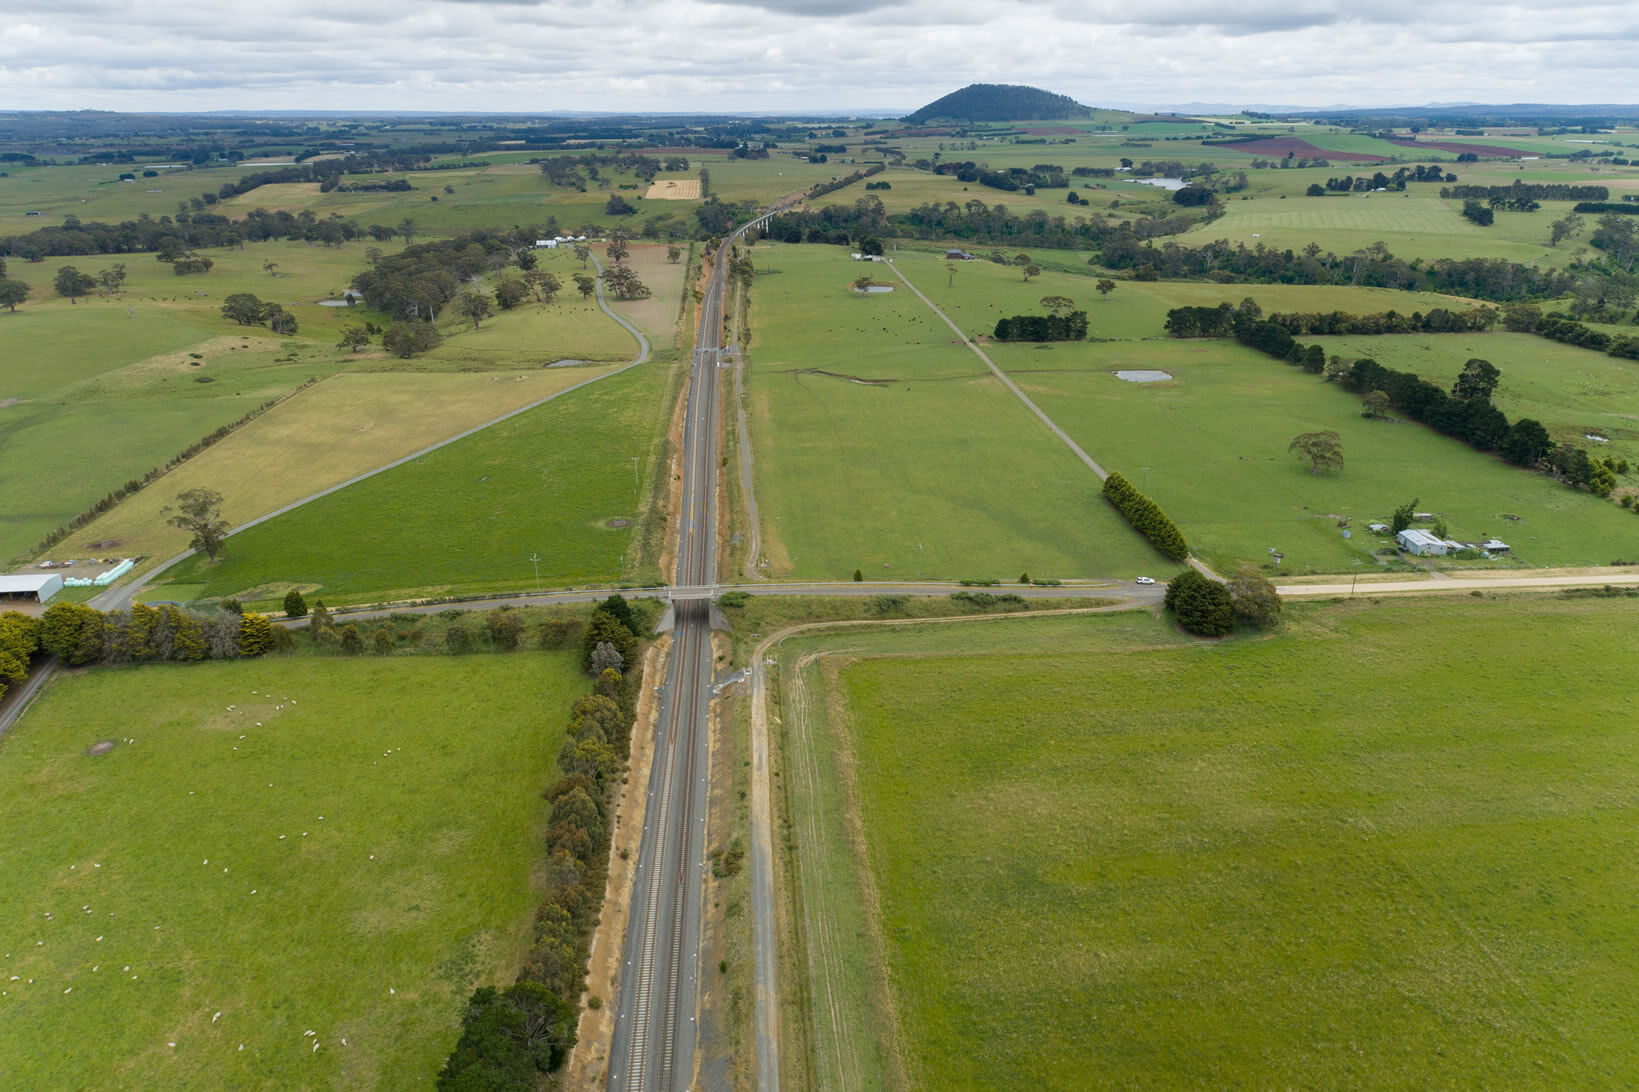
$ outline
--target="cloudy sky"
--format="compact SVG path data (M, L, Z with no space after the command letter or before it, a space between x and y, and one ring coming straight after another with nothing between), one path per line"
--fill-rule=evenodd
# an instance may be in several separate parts
M1493 4L1439 0L592 0L575 3L510 0L0 0L0 109L210 110L215 109L907 111L970 81L1031 83L1094 105L1173 104L1193 101L1308 105L1455 102L1639 103L1639 4L1536 1Z

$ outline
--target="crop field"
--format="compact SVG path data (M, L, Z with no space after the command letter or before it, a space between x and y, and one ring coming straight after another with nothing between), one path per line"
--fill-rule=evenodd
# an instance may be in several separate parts
M1527 416L1543 422L1556 442L1588 448L1592 454L1607 454L1639 462L1639 364L1531 335L1498 331L1486 334L1417 335L1369 337L1327 337L1311 339L1325 346L1328 353L1351 359L1368 356L1392 368L1413 372L1434 382L1453 383L1469 358L1487 359L1502 371L1502 379L1492 401L1512 420ZM1606 437L1608 444L1587 440L1589 433ZM1619 479L1619 484L1632 485L1635 481Z
M1292 572L1370 571L1384 542L1369 535L1363 526L1411 499L1446 518L1452 536L1470 542L1496 536L1514 547L1515 565L1599 565L1632 555L1637 529L1633 513L1482 453L1419 425L1361 418L1358 398L1313 376L1227 341L1144 341L1055 346L1047 351L1012 345L991 346L990 353L1059 424L1107 468L1120 471L1147 493L1180 525L1193 549L1215 566L1230 568L1241 561L1263 561L1270 549L1280 550ZM1347 466L1335 475L1315 475L1287 446L1294 436L1323 429L1339 432ZM1172 381L1140 384L1122 381L1115 370L1160 369L1172 375ZM1352 520L1351 538L1342 537L1338 520Z
M751 362L747 372L756 488L771 575L845 579L858 567L871 579L1007 577L1027 572L1040 577L1130 575L1156 568L1159 558L1098 496L1098 481L907 291L860 297L848 284L866 272L889 284L892 274L880 264L853 263L839 247L759 246L752 251L760 273L753 287Z
M1628 1086L1639 1072L1628 1016L1639 946L1629 925L1638 872L1628 833L1639 818L1639 735L1620 689L1588 666L1639 640L1639 615L1609 601L1536 600L1524 635L1516 603L1453 602L1289 607L1285 629L1266 638L1190 643L1146 615L1006 621L841 635L787 643L781 665L787 805L808 866L791 897L819 947L795 957L807 967L806 995L786 1017L812 1041L810 1087L879 1087L994 1088L1462 1085L1548 1087Z
M0 1078L8 1087L411 1087L428 1085L458 1035L461 1007L475 985L509 980L528 944L546 812L538 793L552 774L566 709L585 687L569 654L522 652L462 658L267 660L101 670L61 677L0 744L0 823L7 832L1 935ZM109 754L91 758L86 749L104 738L117 744Z
M227 539L221 559L214 566L199 556L182 563L166 577L174 585L204 584L206 597L234 596L246 602L275 603L294 585L335 605L349 600L435 596L479 589L521 589L534 586L533 554L539 557L541 581L557 585L658 579L657 516L652 499L675 367L653 361L503 422L402 466L337 491ZM162 586L149 590L151 599L175 598Z
M277 406L128 499L50 551L50 557L71 558L112 552L146 555L152 564L188 549L189 535L167 524L162 508L174 503L177 494L191 488L209 488L224 495L223 517L235 526L374 468L607 371L593 368L562 368L514 373L342 373ZM91 542L116 544L91 548Z

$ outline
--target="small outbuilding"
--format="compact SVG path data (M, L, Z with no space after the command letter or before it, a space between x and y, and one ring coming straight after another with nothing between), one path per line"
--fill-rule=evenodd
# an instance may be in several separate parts
M1497 539L1493 538L1484 542L1481 547L1486 552L1493 555L1506 555L1510 553L1511 549L1509 545Z
M971 261L976 259L974 255L970 254L964 250L956 249L946 251L945 258L949 260Z
M0 602L17 601L45 604L64 587L63 576L54 573L42 574L27 573L15 575L0 575Z

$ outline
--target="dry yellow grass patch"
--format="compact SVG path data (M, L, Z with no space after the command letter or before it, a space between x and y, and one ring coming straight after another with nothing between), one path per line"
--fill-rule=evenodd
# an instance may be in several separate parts
M645 195L646 199L677 200L698 200L700 196L700 184L698 179L662 179L653 181Z
M166 525L163 509L184 489L210 488L224 495L223 516L235 526L595 376L607 368L563 368L517 373L346 373L331 377L274 408L214 446L164 476L52 550L52 556L73 557L117 551L163 561L188 546L188 535ZM117 547L90 548L92 542L117 541Z
M613 307L651 337L657 348L667 348L674 333L679 315L688 247L683 245L684 256L676 264L666 261L667 244L643 244L629 243L630 253L625 263L637 273L639 278L652 292L646 299L627 301L610 301Z

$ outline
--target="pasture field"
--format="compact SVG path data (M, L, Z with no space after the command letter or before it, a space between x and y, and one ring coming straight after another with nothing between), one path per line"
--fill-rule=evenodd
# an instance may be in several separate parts
M783 803L798 834L800 880L786 890L812 944L793 958L808 977L785 1021L807 1040L807 1087L1009 1088L1476 1085L1522 1087L1627 1086L1639 1072L1627 1011L1639 950L1631 928L1639 737L1623 694L1590 665L1639 640L1639 616L1619 602L1535 600L1528 632L1518 626L1518 604L1486 600L1289 606L1282 632L1221 642L1189 641L1147 615L1019 620L848 633L789 641L781 652Z
M848 286L863 273L894 283L884 265L852 262L840 247L758 246L751 252L760 271L752 290L751 359L746 376L755 460L754 473L770 575L845 579L858 567L871 579L1015 577L1023 571L1041 577L1130 575L1156 568L1160 558L1100 499L1095 477L908 291L861 297Z
M8 1087L411 1087L428 1085L457 1037L462 1006L475 985L508 982L528 944L547 810L538 793L552 774L565 712L585 686L570 654L520 652L462 658L281 659L98 670L61 676L0 744L0 804L7 895L0 902L4 989L0 1002L0 1077ZM85 749L104 738L118 743L108 755L89 758Z
M1558 263L1564 256L1547 245L1549 215L1537 214L1498 214L1502 231L1480 228L1460 216L1461 202L1438 199L1435 187L1424 187L1429 195L1381 193L1315 198L1293 196L1288 199L1259 197L1249 201L1229 200L1224 217L1193 229L1178 240L1194 247L1219 239L1248 245L1300 251L1311 242L1342 256L1382 241L1396 257L1429 261L1441 258L1500 258L1525 264L1535 261ZM1530 225L1511 223L1511 215ZM1535 242L1510 236L1535 236ZM1330 174L1359 173L1334 169Z
M1108 469L1119 470L1148 494L1180 525L1193 550L1224 572L1243 561L1262 562L1272 547L1285 554L1284 567L1293 572L1371 571L1379 562L1373 552L1386 544L1364 529L1410 499L1447 520L1452 536L1470 542L1496 536L1514 547L1514 565L1601 565L1632 556L1638 530L1632 512L1479 452L1417 424L1361 418L1359 399L1302 371L1231 342L1165 340L1051 346L991 345L989 353L1047 413ZM1337 474L1316 475L1287 447L1295 435L1326 429L1339 432L1347 466ZM1113 374L1125 369L1160 369L1174 377L1164 383L1129 383ZM1338 519L1352 520L1351 538L1342 538Z
M176 213L178 203L216 190L252 171L248 168L225 166L187 170L161 170L157 178L140 178L145 165L98 165L72 165L28 168L8 165L6 177L0 178L0 235L22 234L47 226L60 226L64 217L72 215L84 222L100 221L113 223L137 219L144 212L156 219ZM134 183L117 182L119 173L132 169L139 177Z
M531 554L539 556L542 583L561 584L658 580L658 536L664 518L654 494L664 455L663 431L682 370L673 362L653 361L484 430L394 469L347 487L229 538L218 564L192 557L167 574L171 584L204 584L206 597L234 596L247 603L276 604L293 585L331 604L444 595L481 589L520 590L535 586ZM148 599L175 598L161 585L149 590Z
M111 552L146 556L151 565L188 549L189 535L167 524L162 508L174 503L177 494L191 488L210 488L225 496L223 516L236 526L513 410L607 371L600 368L562 368L512 373L343 373L298 394L173 470L49 551L52 557L78 557ZM91 543L118 543L92 550Z
M1485 334L1466 334L1304 338L1324 345L1327 352L1349 359L1372 357L1387 366L1415 373L1435 383L1453 383L1469 358L1485 358L1502 371L1502 379L1492 401L1511 418L1530 417L1543 422L1556 442L1587 448L1594 455L1606 454L1639 462L1639 363L1530 335L1496 331ZM1589 433L1605 436L1608 443L1587 440ZM1634 478L1618 479L1619 485L1636 485Z
M730 205L748 199L766 203L779 195L804 192L817 183L844 176L860 168L863 164L844 164L833 161L823 164L810 164L779 152L772 152L769 159L737 159L733 157L696 155L697 149L689 149L691 169L689 176L697 178L700 168L708 168L710 176L709 192ZM655 202L662 207L690 209L685 202ZM863 183L857 183L839 193L851 192L857 187L863 196Z
M1151 338L1163 335L1167 310L1181 306L1213 306L1252 297L1268 312L1341 310L1364 314L1393 309L1407 314L1440 306L1462 310L1476 305L1472 301L1442 294L1340 286L1235 284L1225 285L1207 282L1118 280L1110 294L1101 296L1094 287L1103 274L1088 265L1085 251L1030 251L1031 258L1046 272L1025 282L1020 268L986 260L946 263L942 251L901 250L893 256L906 275L971 337L989 337L999 317L1043 313L1043 296L1064 295L1088 313L1090 334L1094 338ZM984 259L992 248L969 250Z
M192 353L173 351L97 374L89 353L64 357L65 372L78 380L0 409L0 559L25 553L46 534L124 482L164 463L186 446L314 377L329 374L342 365L328 346L318 350L309 342L277 342L267 337L207 337L191 344ZM100 314L83 304L72 319L80 328L103 329L115 346L125 312ZM45 349L43 355L9 356L0 366L0 376L9 373L14 360L25 375L37 361L57 359ZM168 329L180 339L187 333L173 322ZM0 331L9 331L13 324L0 321ZM49 324L37 323L31 337Z
M542 253L541 263L568 286L551 305L530 304L490 317L478 330L451 313L444 316L445 343L421 357L406 362L375 353L351 354L333 346L341 325L388 319L366 309L318 306L319 299L336 299L365 260L363 246L332 248L282 242L210 251L218 265L207 275L179 279L148 255L127 256L128 278L120 297L97 296L74 304L53 295L49 284L62 264L93 272L109 259L67 259L12 266L35 286L34 297L13 314L0 314L0 336L19 349L0 363L0 555L13 558L119 485L165 462L187 445L306 381L343 371L516 373L566 359L600 363L630 360L636 348L630 335L575 291L570 275L580 267L571 254ZM274 338L265 327L239 327L220 315L221 300L237 291L284 304L302 325L298 337ZM457 398L446 424L422 415L414 427L435 429L426 442L447 436L505 410L474 419ZM386 378L376 384L390 412L438 385L407 377L400 397ZM368 467L331 475L322 459L290 481L332 483ZM517 389L560 384L560 377L520 379L509 373ZM359 412L357 428L374 418L355 399L345 399ZM297 444L309 453L323 433L306 433ZM401 435L389 443L403 455L424 443L403 447ZM130 527L94 539L125 536Z

